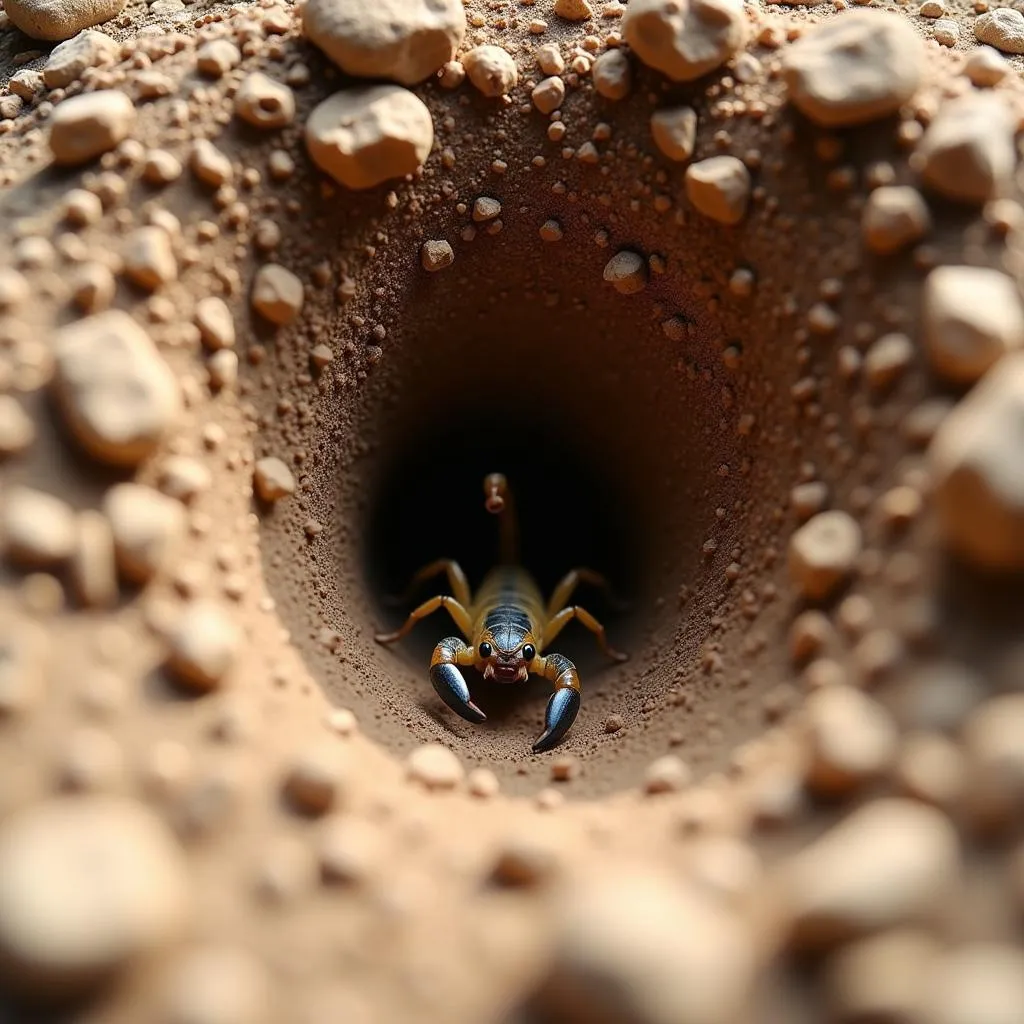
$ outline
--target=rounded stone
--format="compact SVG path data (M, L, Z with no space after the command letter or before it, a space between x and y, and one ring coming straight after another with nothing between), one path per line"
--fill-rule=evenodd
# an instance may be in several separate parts
M411 174L425 162L433 144L433 124L429 110L423 102L409 90L394 85L377 85L338 92L321 103L312 111L307 121L305 137L308 151L313 162L341 184L352 189L370 189L388 180Z
M518 81L518 71L515 61L507 51L498 46L487 44L473 48L463 56L462 63L469 79L473 86L486 96L495 98L505 95L515 87Z
M806 598L813 600L825 600L852 574L862 546L861 528L849 514L838 510L820 512L793 533L790 541L788 562L791 577Z
M54 386L69 429L85 450L101 461L120 466L133 466L152 453L177 419L182 409L181 391L177 379L144 329L127 312L112 310L75 322L59 330L55 338L56 370Z
M5 0L4 9L11 23L31 38L48 41L61 41L69 39L81 31L113 19L125 8L127 0Z
M1012 54L1024 54L1024 16L1019 10L1008 7L1001 7L981 14L975 21L975 36L979 42L990 45L1001 51Z
M344 71L358 77L390 79L405 86L423 81L452 59L462 42L467 27L462 0L309 0L303 10L303 26L308 37Z
M69 98L57 105L50 119L50 146L55 162L64 165L75 165L87 162L114 148L129 135L136 122L136 110L130 98L125 93L110 89L81 94Z
M200 691L208 691L219 685L235 663L242 645L242 633L231 616L219 603L211 600L199 600L190 604L182 614L170 634L168 667L181 682Z
M641 61L676 81L692 81L719 67L745 46L748 36L748 25L742 0L633 0L626 9L622 30L625 39Z
M929 455L933 476L936 508L947 543L962 556L984 569L1012 572L1024 568L1024 464L1020 458L1024 439L1024 353L1004 358L944 420L931 445Z
M806 116L823 127L836 127L866 123L894 114L917 90L923 72L923 46L913 27L901 16L889 12L858 10L840 14L810 31L786 51L782 72L792 102Z
M165 825L142 805L120 799L94 796L46 801L8 817L0 833L0 959L9 984L25 990L72 988L89 984L115 968L171 939L187 917L189 880L182 853Z
M922 328L925 349L935 372L951 383L965 385L973 384L1007 353L1024 346L1024 304L1014 280L1000 271L974 266L945 266L931 271L925 280L922 293Z
M696 209L705 216L722 224L734 225L740 222L746 214L752 186L751 177L745 165L736 157L723 155L705 159L690 165L686 170L685 183L687 196Z

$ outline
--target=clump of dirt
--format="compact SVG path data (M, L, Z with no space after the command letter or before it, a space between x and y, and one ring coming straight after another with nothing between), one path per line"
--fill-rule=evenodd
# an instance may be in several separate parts
M16 1015L40 1009L97 1021L601 1022L715 1024L752 1019L910 1020L938 1024L1024 1018L1021 569L1024 564L1024 322L1016 129L1022 113L1017 11L925 3L918 12L708 1L315 0L226 7L67 5L56 13L21 0L3 20L0 113L0 542L0 983ZM424 562L456 557L476 587L498 554L497 522L485 512L480 480L500 470L516 488L524 563L546 592L580 564L606 573L627 605L579 589L628 662L603 660L589 633L567 629L554 646L580 666L584 700L575 726L555 752L534 756L548 685L496 688L466 670L487 722L471 726L444 708L426 679L432 647L455 628L438 615L391 649L372 640L408 612L388 601ZM9 26L41 17L69 38L48 52Z

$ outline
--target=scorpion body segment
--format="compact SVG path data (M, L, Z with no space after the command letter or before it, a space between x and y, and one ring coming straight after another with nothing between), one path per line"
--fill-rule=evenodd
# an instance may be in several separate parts
M608 646L603 626L584 607L566 604L581 581L610 590L606 579L592 570L580 568L565 575L546 604L532 576L518 564L518 527L508 483L501 474L490 474L484 480L485 508L501 518L501 559L473 596L463 570L452 560L442 558L422 568L413 578L407 596L421 582L445 572L452 594L435 596L415 608L398 631L375 636L379 643L390 644L404 637L419 620L444 607L469 643L457 637L444 638L434 649L430 667L430 679L436 693L447 706L468 721L478 723L487 720L482 710L473 702L461 669L474 666L486 680L502 684L524 683L531 673L548 678L554 689L546 707L544 731L533 745L535 753L550 750L566 735L575 720L581 704L580 681L575 665L560 653L541 653L571 620L576 619L594 633L601 648L610 657L621 662L627 657Z

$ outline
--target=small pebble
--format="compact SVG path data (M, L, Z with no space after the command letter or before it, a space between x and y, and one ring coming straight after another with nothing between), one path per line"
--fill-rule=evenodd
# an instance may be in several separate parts
M277 326L284 326L292 322L302 310L304 298L304 291L302 283L298 277L287 269L277 264L269 263L260 267L255 276L251 296L252 307L263 317Z
M299 754L285 773L284 791L288 799L299 810L310 815L321 815L334 808L339 798L343 775L343 767L339 748L334 744L327 746L314 747Z
M183 611L168 638L169 651L168 668L181 683L199 692L207 692L219 686L236 662L242 646L243 638L241 631L227 610L215 601L205 599L192 602Z
M817 514L792 534L790 541L788 563L791 578L805 598L815 601L826 600L853 572L862 547L861 528L850 515L837 509Z
M127 95L117 90L99 90L71 97L58 104L50 119L50 147L56 162L63 165L75 165L85 163L111 150L129 135L134 128L136 117L135 107Z
M265 502L274 502L294 494L296 487L295 479L291 471L283 461L275 457L265 457L257 461L254 467L254 487L259 498Z
M630 295L640 292L647 286L648 272L646 261L640 254L627 250L623 250L611 258L604 268L603 276L605 281L611 283L617 292L624 295Z
M455 754L447 748L438 743L428 743L419 747L410 754L406 762L409 777L430 790L444 790L453 789L463 780L465 772L463 765Z
M455 259L455 255L452 247L448 241L442 240L426 240L421 247L421 263L424 269L430 272L436 272L451 266Z

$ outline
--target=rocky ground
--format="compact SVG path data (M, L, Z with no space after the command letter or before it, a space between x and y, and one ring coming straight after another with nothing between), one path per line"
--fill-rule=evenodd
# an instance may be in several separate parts
M0 21L0 778L0 974L7 1020L250 1024L255 1022L705 1024L799 1021L1014 1024L1024 1019L1024 460L1024 327L1020 156L1024 14L987 5L777 5L736 0L315 0L218 6L8 0ZM609 668L580 636L563 635L583 674L583 711L564 745L535 757L546 688L496 694L468 675L489 722L473 727L445 711L426 681L430 648L452 629L438 616L394 650L373 643L373 632L402 616L383 601L424 560L457 554L476 583L494 548L479 481L496 469L519 481L528 564L547 588L576 560L593 561L629 590L630 610L617 616L588 591L630 661Z

